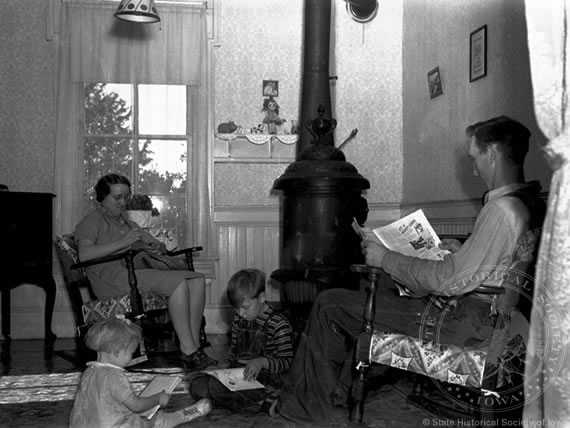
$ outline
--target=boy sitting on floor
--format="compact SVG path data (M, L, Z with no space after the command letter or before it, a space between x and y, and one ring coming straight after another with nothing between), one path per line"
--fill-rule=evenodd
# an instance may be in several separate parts
M190 385L190 393L195 400L209 398L214 406L224 407L235 412L245 411L252 412L260 412L263 401L282 386L282 375L289 369L293 357L292 330L288 321L266 303L265 289L266 275L258 269L244 269L235 273L229 280L227 291L228 300L236 312L231 327L231 344L226 360L215 368L244 367L244 380L256 379L265 385L265 388L231 392L215 378L207 374L202 373L194 375Z

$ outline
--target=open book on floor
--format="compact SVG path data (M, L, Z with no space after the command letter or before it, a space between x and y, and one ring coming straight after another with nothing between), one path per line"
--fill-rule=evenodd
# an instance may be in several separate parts
M139 395L141 397L145 397L153 395L164 391L170 395L183 378L176 376L157 375L151 380L147 386L143 389ZM141 413L141 417L145 417L150 420L154 415L161 405L157 405L149 410Z
M214 377L220 381L225 386L231 391L237 391L255 389L264 388L263 384L256 380L248 381L244 379L244 366L239 368L233 368L204 371L205 373Z

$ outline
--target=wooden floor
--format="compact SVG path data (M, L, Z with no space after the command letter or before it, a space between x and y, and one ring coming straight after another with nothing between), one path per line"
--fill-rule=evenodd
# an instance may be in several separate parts
M58 339L52 348L45 348L43 340L13 340L9 343L2 342L0 389L0 427L66 427L72 404L73 394L79 377L84 367L84 361L77 359L75 341L71 339ZM426 426L455 426L454 420L438 416L408 399L413 386L413 377L396 369L396 375L392 372L384 375L368 396L365 413L365 424L359 426L412 428ZM285 427L292 426L281 419L272 419L264 414L250 415L240 415L217 409L206 417L185 425L196 427ZM175 371L181 368L174 354L154 355L151 360L136 366L136 370L157 369ZM215 358L223 358L228 348L228 336L209 336L212 345L207 352ZM351 425L348 421L348 410L343 406L334 409L333 421L327 427L346 427ZM175 393L166 411L178 409L189 405L193 400L182 390ZM143 385L151 375L134 373L131 382Z

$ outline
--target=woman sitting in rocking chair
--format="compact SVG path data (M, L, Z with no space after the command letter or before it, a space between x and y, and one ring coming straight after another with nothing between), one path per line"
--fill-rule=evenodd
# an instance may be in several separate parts
M74 235L80 260L83 261L106 256L129 249L134 244L144 243L148 251L159 253L167 252L165 246L132 221L128 220L125 210L126 202L131 194L131 182L123 175L109 174L102 177L94 187L98 204L98 208L86 216L76 227ZM168 308L171 320L180 343L181 358L187 370L201 370L208 366L214 365L218 362L206 355L199 345L200 328L205 306L205 280L202 274L190 271L175 270L137 269L138 289L143 292L151 291L157 294L168 296ZM97 297L102 299L129 294L128 275L127 269L118 261L113 261L88 267L87 274Z

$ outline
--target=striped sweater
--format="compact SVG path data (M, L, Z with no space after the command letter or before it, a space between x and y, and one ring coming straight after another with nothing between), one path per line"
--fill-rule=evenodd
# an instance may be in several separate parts
M238 349L237 339L239 326L245 324L249 328L263 328L265 322L269 319L267 326L267 337L263 356L269 361L267 373L272 374L279 374L289 369L292 361L293 355L292 330L290 325L286 318L280 313L271 308L269 305L265 304L265 308L261 314L257 316L254 320L248 321L242 318L238 314L234 316L231 327L231 341L228 356L228 361L236 362Z

